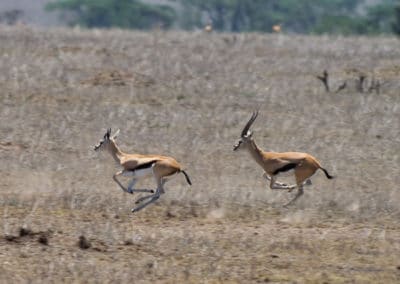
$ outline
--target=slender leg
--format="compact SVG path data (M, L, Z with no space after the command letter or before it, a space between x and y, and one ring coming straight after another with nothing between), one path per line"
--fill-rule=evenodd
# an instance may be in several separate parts
M148 195L138 198L135 202L135 204L138 204L147 199L151 198L155 196L155 194L150 194L152 195Z
M293 189L297 186L295 185L287 185L289 184L279 182L275 180L274 184L278 186L283 186L283 187L287 186L292 187L288 189ZM303 186L308 186L312 185L312 183L311 179L307 179L307 180L303 182ZM264 173L263 176L265 178L269 181L271 181L271 177L268 174Z
M136 203L140 202L148 198L150 198L150 200L145 202L142 204L133 209L132 210L133 214L135 212L137 212L150 204L154 202L159 198L162 193L164 193L163 185L166 181L161 178L157 178L156 176L157 184L157 188L155 193L156 194L143 197L136 201Z
M135 189L133 188L136 183L138 180L135 178L134 177L130 183L129 183L127 191L128 192L132 194L134 192L147 192L154 193L154 190L144 189Z
M298 191L295 197L289 202L285 205L283 206L286 207L287 207L295 203L298 198L303 195L303 185L301 185L298 187Z
M134 178L130 183L127 190L122 184L116 177L123 174L125 170L121 170L119 171L113 175L113 178L116 183L121 187L124 192L131 193L131 194L134 192L154 192L153 190L143 189L133 189L134 184L136 183L136 179Z
M116 183L122 188L122 190L129 193L129 191L121 184L117 178L117 176L121 175L122 173L123 175L124 170L121 170L119 171L113 175L113 178Z
M145 207L150 204L154 202L159 198L161 194L160 195L160 190L161 189L157 188L156 193L153 195L142 198L140 199L143 200L149 198L150 198L150 200L140 205L135 208L132 209L132 213L137 212ZM140 202L139 200L135 202L137 203Z
M287 184L285 183L280 183L282 182L275 181L275 184L279 186L287 186ZM264 173L263 176L265 178L269 181L271 181L271 177L266 173Z
M147 195L140 198L135 201L135 204L137 204L149 198L151 198L155 195L151 194L153 195ZM168 180L169 179L163 178L161 184L162 182L162 187L160 189L160 195L165 193L163 186Z
M271 176L270 179L270 188L273 189L288 189L289 191L293 190L296 186L297 185L288 185L276 182L276 178L275 176Z

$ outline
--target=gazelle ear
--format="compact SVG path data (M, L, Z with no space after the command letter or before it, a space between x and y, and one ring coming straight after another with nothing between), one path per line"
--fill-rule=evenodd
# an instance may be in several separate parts
M119 136L120 129L118 129L114 134L112 137L113 139L117 138L118 134Z

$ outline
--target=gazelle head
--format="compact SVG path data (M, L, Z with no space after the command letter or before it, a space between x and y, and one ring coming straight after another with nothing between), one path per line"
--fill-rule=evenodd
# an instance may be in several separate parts
M253 122L254 122L258 115L258 111L254 111L252 115L252 116L243 129L241 134L241 138L239 140L234 146L233 150L235 151L240 148L244 145L248 145L248 143L252 141L252 132L249 130Z
M98 144L94 146L94 150L97 151L100 149L106 149L110 143L110 142L114 142L114 139L116 139L120 131L119 129L113 134L115 135L111 135L111 129L110 127L104 135L103 139L100 140Z

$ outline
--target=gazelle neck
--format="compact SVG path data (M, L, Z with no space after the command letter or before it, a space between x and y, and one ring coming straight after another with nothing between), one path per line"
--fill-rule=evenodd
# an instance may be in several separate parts
M119 148L114 141L110 140L110 143L108 147L108 150L112 156L114 160L118 163L122 162L121 161L121 158L124 154Z
M247 147L246 147L249 152L253 158L258 164L262 165L263 163L263 158L262 151L257 145L253 139L248 145Z

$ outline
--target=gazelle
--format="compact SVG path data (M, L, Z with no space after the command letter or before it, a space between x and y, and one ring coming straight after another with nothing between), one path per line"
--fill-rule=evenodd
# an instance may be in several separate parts
M263 168L265 172L264 176L270 181L270 189L286 189L290 192L297 187L298 191L294 198L284 206L288 206L294 203L303 193L303 186L311 184L310 178L319 168L323 171L328 179L334 178L319 164L318 160L309 154L298 152L285 152L281 153L275 152L269 152L261 150L254 141L250 127L258 116L258 111L253 112L252 116L245 126L242 131L240 140L234 146L233 150L235 151L241 148L247 149L255 161ZM296 185L289 185L277 182L277 175L283 172L286 172L290 170L294 170Z
M119 128L114 135L111 135L111 129L108 129L103 138L94 148L95 152L101 149L107 150L118 164L124 168L113 175L114 181L121 187L123 191L133 194L135 192L149 192L154 194L148 195L140 198L135 202L137 204L147 199L150 199L148 201L132 209L132 212L136 212L142 209L148 205L156 201L164 191L163 187L168 177L176 173L183 173L188 184L191 185L190 179L186 172L182 170L181 166L174 158L165 156L155 155L128 154L121 151L115 141L119 132ZM138 180L149 176L153 176L157 183L157 188L155 194L153 190L145 189L135 189L134 186ZM127 188L125 188L117 178L119 175L133 177Z
M280 33L282 30L282 28L280 24L276 24L272 26L272 31L276 33Z

